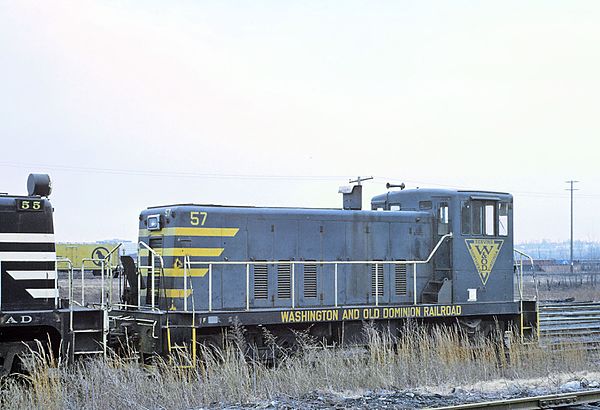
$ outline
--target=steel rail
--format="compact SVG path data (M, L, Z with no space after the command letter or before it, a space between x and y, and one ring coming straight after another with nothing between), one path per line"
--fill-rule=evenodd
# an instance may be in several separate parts
M522 410L537 409L551 409L600 402L600 388L595 390L581 391L553 394L512 399L505 399L476 403L472 403L443 407L435 407L436 410L478 409L494 409L498 410L505 409L518 409Z
M584 302L576 303L562 303L540 304L539 313L540 317L539 322L539 339L542 346L551 346L567 345L571 348L580 347L578 348L597 349L600 345L600 303Z

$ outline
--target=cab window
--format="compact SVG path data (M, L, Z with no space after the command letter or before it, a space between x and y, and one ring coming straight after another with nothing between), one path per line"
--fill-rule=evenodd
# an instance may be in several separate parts
M477 235L482 235L483 213L483 205L481 201L472 201L472 217L471 222L472 234Z
M449 210L447 202L441 202L438 209L438 235L444 235L449 233Z
M505 202L491 201L473 200L471 201L463 201L461 209L461 231L463 235L508 236L509 203Z
M422 210L428 210L432 209L432 201L428 200L424 201L420 201L419 204L419 209Z
M509 203L505 202L498 202L498 234L501 236L508 236L508 223L509 207Z
M467 235L471 234L471 205L470 201L463 201L461 209L461 232L463 235Z
M485 203L485 222L484 229L485 227L484 234L487 236L495 236L495 203Z

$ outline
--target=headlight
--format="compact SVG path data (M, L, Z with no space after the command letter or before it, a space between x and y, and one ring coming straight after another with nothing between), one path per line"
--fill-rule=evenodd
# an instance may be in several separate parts
M147 217L147 229L151 231L161 230L160 215L151 215Z

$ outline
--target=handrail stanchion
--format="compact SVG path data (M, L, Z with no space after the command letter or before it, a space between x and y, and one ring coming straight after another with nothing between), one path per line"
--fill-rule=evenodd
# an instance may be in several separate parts
M74 317L73 311L74 299L73 278L73 272L71 268L69 271L69 301L70 321L70 325L69 329L72 333L73 329L73 315Z
M212 310L212 264L209 264L208 273L209 277L208 278L208 291L209 295L208 300L208 311L211 312Z
M187 290L188 286L187 281L187 265L185 257L184 258L184 276L183 274L184 288L183 298L184 304L184 311L188 312L187 311L188 301L188 294Z
M338 307L338 263L335 263L334 266L334 306L337 307Z
M142 268L141 261L141 254L139 245L138 243L137 262L137 305L138 309L141 308L141 272ZM147 285L146 287L146 293L147 291Z
M155 258L153 254L152 253L151 259L152 263L151 264L151 275L152 279L151 294L151 306L153 310L155 307L155 287L156 283L155 274ZM150 253L149 256L150 258Z
M137 305L138 309L141 308L141 273L138 269L137 276ZM146 289L147 291L147 286Z
M113 280L112 259L112 255L111 255L108 260L107 272L108 280L109 291L108 292L108 305L111 306L112 304L113 284Z
M109 298L108 302L109 306L112 305L113 291L113 286L114 278L112 264L112 255L110 255L108 261L108 270L107 275L108 273L109 291Z
M248 262L246 265L246 310L249 311L250 309L250 265Z
M104 270L105 264L103 263L101 263L101 307L104 308L105 304L105 292L104 294L105 287L105 283L104 285L105 280L104 276L105 274Z
M64 259L60 259L59 261L58 257L55 263L54 272L55 277L54 278L55 300L55 309L58 309L59 305L58 299L59 299L58 273L58 265L61 261L62 262L68 263L69 267L70 282L69 287L70 289L72 286L72 278L73 274L72 270L72 266L69 261ZM71 300L72 300L71 293L72 292L69 292Z
M81 272L81 305L84 306L85 304L85 294L84 277L85 267L84 269L85 261L82 261Z

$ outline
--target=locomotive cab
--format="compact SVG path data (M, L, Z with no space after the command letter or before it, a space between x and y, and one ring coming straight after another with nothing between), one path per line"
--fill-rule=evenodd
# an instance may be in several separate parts
M443 235L451 232L453 236L451 241L444 242L434 256L431 276L422 292L422 303L470 303L512 301L514 297L512 214L512 196L507 193L478 191L461 191L433 189L414 189L410 190L394 191L372 198L372 209L380 211L424 211L431 214L433 222L431 241L434 245Z

